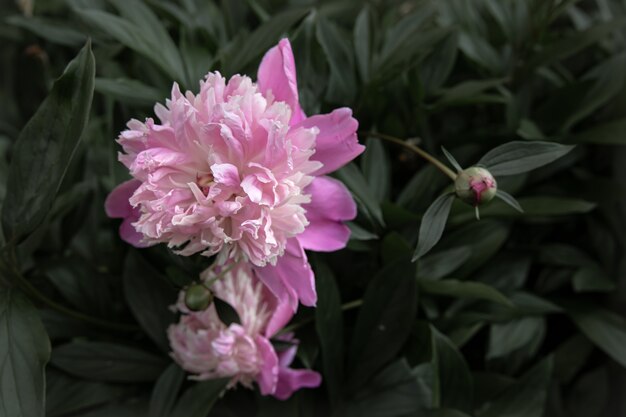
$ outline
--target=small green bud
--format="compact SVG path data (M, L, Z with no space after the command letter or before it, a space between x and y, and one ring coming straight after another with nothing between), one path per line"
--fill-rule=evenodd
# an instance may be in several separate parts
M460 172L455 181L455 191L457 196L463 201L475 207L488 202L493 199L496 194L497 188L497 184L494 178L488 170L480 167L470 167Z
M209 307L213 300L213 295L211 291L205 286L201 284L193 284L187 288L185 295L185 304L189 310L194 311L200 311L204 310Z

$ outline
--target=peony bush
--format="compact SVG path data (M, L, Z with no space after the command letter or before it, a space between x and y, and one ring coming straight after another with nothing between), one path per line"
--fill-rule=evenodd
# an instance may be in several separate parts
M0 417L140 416L159 417L254 416L474 417L621 416L626 360L626 322L623 315L624 187L624 36L626 6L617 0L475 1L212 1L70 0L63 2L14 2L3 6L0 130Z

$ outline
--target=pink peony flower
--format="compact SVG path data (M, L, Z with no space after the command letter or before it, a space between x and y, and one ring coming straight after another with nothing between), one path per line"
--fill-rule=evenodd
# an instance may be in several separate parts
M240 264L212 284L211 288L215 296L231 305L238 313L241 323L224 324L217 313L214 305L201 312L190 312L183 303L184 293L181 293L177 307L183 314L179 322L167 329L174 358L184 369L194 374L193 379L231 378L228 387L232 387L239 383L251 389L253 381L257 383L263 395L273 395L280 399L286 399L295 391L303 387L318 387L322 380L318 373L310 370L295 370L288 367L294 358L297 347L292 335L281 335L279 340L294 344L283 352L276 352L269 339L272 335L270 324L275 317L285 314L289 317L277 319L282 322L288 321L293 312L280 308L280 302L256 277L253 269L247 264ZM215 276L215 272L207 270L200 277L206 282Z
M164 242L182 254L218 255L218 263L223 264L229 259L242 258L254 264L262 281L295 312L299 301L312 307L316 301L314 278L303 249L332 252L346 245L351 231L342 223L356 217L356 206L349 192L342 183L324 175L337 169L358 156L365 148L358 143L356 132L358 125L349 108L340 108L328 114L306 117L299 104L294 59L289 41L284 39L266 53L258 70L258 83L253 83L248 77L235 75L228 82L218 73L209 73L200 85L200 92L182 94L175 83L166 106L157 104L154 110L161 122L131 120L118 140L124 151L119 157L136 180L137 187L128 201L118 196L126 193L127 182L114 190L108 201L107 211L124 218L125 240L135 244L139 242L144 246ZM131 223L138 235L127 229Z

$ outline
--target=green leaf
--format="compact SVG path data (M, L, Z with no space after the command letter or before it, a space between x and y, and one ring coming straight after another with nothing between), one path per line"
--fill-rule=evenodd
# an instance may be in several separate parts
M170 349L166 334L167 327L174 321L174 315L169 309L169 305L175 302L177 295L177 291L152 265L142 258L138 252L133 250L128 252L124 268L124 292L127 303L133 314L142 327L162 351L169 353Z
M513 175L523 173L540 167L548 164L570 152L574 147L555 143L536 141L529 142L519 141L512 141L499 146L493 149L483 156L478 163L478 165L484 165L494 176L505 175Z
M82 33L70 28L67 24L46 19L40 17L15 15L10 17L5 21L12 25L26 29L40 37L55 43L71 47L84 44L86 39Z
M315 314L315 322L322 358L324 382L328 390L332 404L337 404L341 398L344 368L343 337L343 320L340 295L332 273L326 264L320 263L316 269L316 283L318 298Z
M622 145L626 144L626 119L618 119L613 121L597 125L582 132L569 137L566 142L576 144L591 144L614 145Z
M213 406L224 390L228 382L227 378L210 380L198 382L185 391L177 403L170 417L206 417L211 410Z
M383 219L382 212L380 205L369 186L366 180L361 172L354 163L351 163L336 172L337 177L351 190L360 206L375 220L376 220L380 226L385 224Z
M432 361L435 372L435 388L433 391L434 398L433 405L437 408L455 408L464 411L471 412L473 405L473 384L471 375L467 364L463 356L452 342L431 325L432 343L433 356Z
M349 417L404 417L415 414L418 410L426 408L426 404L422 404L419 397L414 394L419 390L418 384L405 359L400 359L390 364L381 371L360 391L354 397L338 415Z
M375 198L381 202L389 198L391 187L391 168L389 158L386 150L380 140L376 139L370 139L368 143L362 159L362 167L363 173Z
M626 367L626 322L621 316L597 306L578 302L578 303L566 306L567 311L574 322L585 335L598 347L623 366Z
M413 261L417 260L430 251L440 239L443 233L450 210L455 197L453 193L447 193L438 197L431 205L424 214L420 227L417 247L413 257Z
M257 58L276 43L282 35L297 23L308 13L308 9L298 9L296 8L277 14L267 21L262 24L245 38L240 47L234 49L222 59L223 72L227 75L231 75L241 71L250 63Z
M52 355L51 364L69 374L90 380L108 382L151 382L157 379L167 364L162 358L142 350L112 343L98 342L76 341L55 348Z
M420 260L418 270L418 277L433 280L438 280L448 275L453 272L466 262L470 257L472 252L470 248L466 246L455 248L439 252L426 256Z
M609 292L615 290L616 286L612 279L607 276L598 266L594 267L584 267L579 269L574 275L572 279L573 287L576 292Z
M150 417L169 417L179 393L185 379L185 373L176 363L172 363L168 367L160 376L153 388L150 401Z
M427 95L429 95L440 89L449 77L453 69L458 53L458 33L455 31L446 36L421 63L419 67L421 84Z
M116 99L122 102L137 105L152 106L157 102L163 101L164 95L157 89L144 84L140 81L122 78L115 79L95 78L95 90L99 93Z
M117 10L124 11L126 19L104 11L91 9L75 9L76 13L88 24L111 36L117 41L148 59L172 79L181 82L185 85L189 85L190 81L186 79L186 75L180 55L176 46L159 20L149 8L138 0L130 0L123 2L115 1Z
M586 30L578 32L571 36L566 36L546 46L528 62L530 67L543 66L568 57L601 40L606 37L614 31L626 25L626 18L622 17L603 23L597 24Z
M339 29L335 24L320 16L317 20L316 31L316 37L324 52L330 68L331 76L327 91L328 99L332 101L343 102L350 102L354 96L356 91L356 86L354 72L354 64L352 50L351 46Z
M424 292L430 294L447 296L459 298L471 298L482 299L492 301L509 307L513 307L512 302L495 288L480 282L462 281L449 279L441 280L420 279L419 282L420 289Z
M485 408L478 417L542 417L547 399L548 389L552 373L553 363L551 355L535 366L526 373L516 382L495 399L487 404Z
M522 318L513 320L509 322L500 324L492 324L490 328L489 343L486 359L502 358L528 345L532 344L537 340L541 341L545 332L545 323L542 317L524 317Z
M543 140L547 138L545 136L537 124L531 120L527 119L523 119L520 121L520 125L516 132L519 136L525 139L530 140Z
M7 190L2 209L2 226L7 240L19 240L37 228L46 216L59 189L87 123L92 100L94 85L95 63L89 42L66 68L62 76L56 80L50 93L20 133L19 137L12 150L13 156L7 182Z
M525 212L524 211L519 203L514 197L502 190L498 189L496 192L496 197L500 199L506 203L508 205L512 207L516 210L521 213Z
M360 75L363 82L365 83L369 82L370 63L370 14L369 7L366 5L361 11L357 17L354 27L353 37L357 66Z
M414 265L403 260L398 260L379 271L374 277L368 286L363 299L363 303L358 316L350 348L349 363L350 375L354 385L364 382L395 356L404 344L412 328L412 318L415 314L417 305L416 282L414 275Z
M448 160L453 167L459 172L463 171L463 169L453 156L454 155L450 154L443 146L441 148L444 155Z
M50 343L46 333L36 310L25 296L13 289L0 288L0 378L1 382L0 387L0 416L5 417L22 416L43 417L45 400L45 379L44 368L50 357Z
M350 235L350 239L363 241L368 240L374 240L380 237L374 233L367 230L357 224L353 222L347 222L346 224L350 230L351 234Z
M478 80L466 81L442 91L440 97L434 105L437 107L444 107L454 105L469 103L473 103L486 91L501 86L506 80L499 78L498 79Z

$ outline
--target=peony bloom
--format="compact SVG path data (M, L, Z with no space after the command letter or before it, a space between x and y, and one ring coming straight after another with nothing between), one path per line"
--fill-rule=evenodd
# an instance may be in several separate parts
M107 201L107 213L124 218L122 237L128 242L145 246L163 242L183 254L217 255L221 265L231 259L244 259L256 266L259 277L279 299L287 301L294 312L300 300L304 305L315 306L316 296L313 275L303 250L332 251L346 246L350 232L343 222L356 217L356 207L351 195L342 183L324 175L339 168L359 155L365 148L358 143L356 132L358 125L349 108L340 108L328 114L306 117L299 104L294 58L289 40L283 39L265 55L259 68L257 84L245 76L236 75L227 81L218 73L209 73L200 84L200 92L183 94L175 83L165 106L157 104L154 111L161 122L149 118L144 122L132 119L118 140L123 149L119 158L135 179L136 188L128 199L129 183L124 183L114 190Z
M214 305L209 306L205 311L191 312L185 307L182 292L177 307L183 314L179 322L168 329L168 333L175 360L186 370L194 374L192 378L200 380L216 378L230 378L229 388L239 383L251 389L253 381L257 383L263 395L273 395L280 399L286 399L295 391L303 387L318 387L322 380L318 373L310 370L295 370L288 367L294 359L297 345L291 334L279 336L279 340L293 345L283 352L276 352L269 339L273 334L269 332L271 323L278 315L285 314L289 317L277 319L282 322L288 321L291 316L290 312L280 308L280 302L258 279L250 265L241 263L211 285L211 289L216 297L230 304L238 313L241 322L227 325L219 318ZM200 278L206 282L216 275L207 269Z

